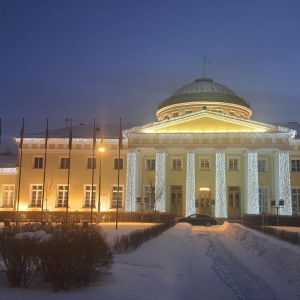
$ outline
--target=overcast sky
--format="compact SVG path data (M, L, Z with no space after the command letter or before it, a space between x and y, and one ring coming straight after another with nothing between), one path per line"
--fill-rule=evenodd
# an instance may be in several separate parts
M249 101L254 113L252 119L272 123L300 121L300 0L262 0L258 1L228 0L197 1L187 0L100 0L96 1L88 0L0 0L0 98L3 135L19 134L23 116L28 130L43 131L48 117L50 127L64 126L64 121L68 116L77 122L92 123L94 118L100 123L117 123L121 116L122 122L142 124L156 120L155 112L159 103L173 94L176 90L202 76L202 57L204 52L213 63L205 65L205 76L232 89L241 97Z

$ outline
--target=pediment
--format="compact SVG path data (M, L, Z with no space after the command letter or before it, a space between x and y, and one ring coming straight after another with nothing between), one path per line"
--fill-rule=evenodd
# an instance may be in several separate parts
M216 112L206 111L201 111L190 115L186 115L171 119L153 123L137 128L129 133L243 133L266 132L272 133L278 132L278 127L273 125L258 122Z

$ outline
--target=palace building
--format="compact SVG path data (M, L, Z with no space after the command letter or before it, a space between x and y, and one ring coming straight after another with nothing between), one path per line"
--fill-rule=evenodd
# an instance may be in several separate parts
M208 78L201 78L181 88L160 104L156 113L157 121L149 124L127 128L121 132L122 146L119 150L120 134L118 125L97 125L96 128L90 125L81 125L52 130L47 134L27 135L13 138L18 147L18 162L14 164L6 157L1 157L0 180L2 191L0 202L0 210L34 210L65 211L67 204L69 211L90 211L92 205L93 209L103 211L119 210L129 212L155 210L162 212L172 212L177 216L183 216L195 213L204 213L220 218L239 219L245 214L276 213L288 215L300 214L300 140L297 134L298 123L287 123L284 127L251 120L252 111L249 103L227 87Z

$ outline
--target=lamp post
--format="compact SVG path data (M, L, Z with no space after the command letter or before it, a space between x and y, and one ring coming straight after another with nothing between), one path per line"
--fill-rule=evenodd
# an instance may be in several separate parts
M278 216L279 212L279 208L282 208L284 205L284 201L283 199L279 199L278 201L278 205L276 205L276 201L277 200L273 199L271 201L271 206L275 207L276 208L277 222L277 226L279 226L279 220Z
M102 145L102 140L101 142L101 147L97 150L99 150L99 181L98 198L98 222L100 222L100 208L101 204L100 200L101 196L101 179L102 167L101 169L102 154L105 150L105 149Z

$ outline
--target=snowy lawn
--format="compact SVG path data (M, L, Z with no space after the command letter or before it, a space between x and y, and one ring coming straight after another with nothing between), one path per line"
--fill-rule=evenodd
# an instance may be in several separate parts
M236 224L231 224L226 222L222 225L209 228L181 223L141 246L135 252L115 255L115 263L112 270L112 275L100 282L88 287L57 294L52 292L50 284L46 284L41 281L36 281L29 289L9 288L3 273L0 278L0 297L5 300L16 299L70 299L75 300L86 299L165 299L264 299L300 299L300 247L286 243ZM102 225L110 240L118 234L125 234L135 229L140 229L154 224L119 223L117 231L114 223L103 223Z

